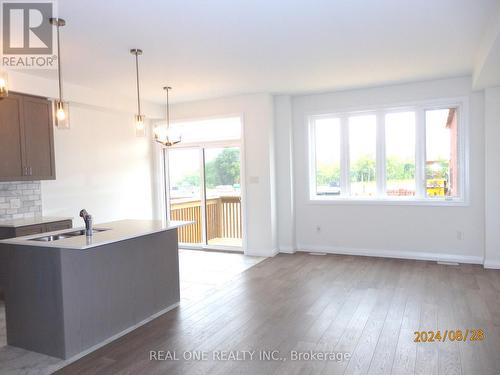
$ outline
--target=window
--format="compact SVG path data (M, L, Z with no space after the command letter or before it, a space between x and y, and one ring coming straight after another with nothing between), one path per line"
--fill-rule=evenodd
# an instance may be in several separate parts
M425 112L426 130L426 151L425 168L426 190L427 197L454 197L458 196L458 156L457 111L455 108L445 109L429 110Z
M461 120L464 104L459 102L437 106L433 105L386 109L382 108L367 112L343 113L331 115L311 116L310 121L310 148L311 162L310 198L314 200L363 200L403 201L426 202L450 202L461 203L465 201L465 160Z
M241 119L238 117L228 117L226 118L221 118L204 120L184 121L175 122L171 124L171 130L182 135L182 143L193 143L228 140L239 140L241 137Z
M315 179L315 193L319 196L340 195L341 190L340 185L340 122L337 118L329 119L317 120L314 129L315 132L314 136L316 141L315 168L316 172Z
M390 113L385 115L385 121L386 181L386 194L389 196L415 196L416 192L415 169L415 112L400 112L398 113Z
M350 166L349 170L350 182L350 190L351 196L358 197L368 197L375 196L377 191L376 180L376 116L372 115L366 116L355 116L349 117L349 127L348 131L349 137L349 156Z

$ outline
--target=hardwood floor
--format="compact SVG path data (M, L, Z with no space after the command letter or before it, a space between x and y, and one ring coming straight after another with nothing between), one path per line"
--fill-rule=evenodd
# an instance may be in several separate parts
M261 262L200 300L184 302L176 309L57 372L63 374L288 374L500 374L500 271L486 270L476 265L445 266L430 262L332 255L318 256L299 253L292 255L282 254ZM469 329L480 328L486 332L486 340L473 342L414 343L414 331ZM279 350L284 360L213 360L212 356L223 351ZM344 352L352 355L349 361L291 361L292 352ZM174 351L180 360L149 360L150 351ZM183 352L197 351L208 356L208 360L182 360Z
M181 303L184 304L196 301L203 298L208 294L216 290L249 268L264 260L266 258L245 256L241 253L180 249L179 254L180 282L181 296Z
M181 306L187 306L216 292L222 287L247 269L260 262L266 258L245 256L239 253L185 250L181 249L179 253L181 298ZM71 363L74 359L64 360L6 345L5 308L3 301L0 301L0 375L47 375ZM88 373L100 373L97 369ZM108 359L98 362L109 363Z

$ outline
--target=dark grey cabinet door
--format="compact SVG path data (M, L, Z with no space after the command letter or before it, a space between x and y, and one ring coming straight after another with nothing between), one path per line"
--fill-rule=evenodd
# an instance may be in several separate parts
M30 180L55 179L54 151L53 138L52 113L52 105L47 99L27 96L23 98L24 119L23 123L25 140L25 164L28 169L28 176Z
M20 125L22 121L22 96L10 94L7 98L0 100L0 181L4 181L21 179L24 174L23 162L24 136Z

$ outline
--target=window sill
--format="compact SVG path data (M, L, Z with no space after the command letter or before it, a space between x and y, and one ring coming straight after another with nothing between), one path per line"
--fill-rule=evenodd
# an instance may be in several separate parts
M390 206L392 205L399 206L397 205L406 206L441 206L462 207L469 206L469 204L466 200L457 198L452 200L432 199L401 199L367 198L366 199L360 198L326 198L310 197L308 203L312 205L386 205Z

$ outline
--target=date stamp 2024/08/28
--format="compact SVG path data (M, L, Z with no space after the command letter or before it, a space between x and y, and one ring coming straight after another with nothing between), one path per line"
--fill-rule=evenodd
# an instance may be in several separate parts
M485 331L482 329L455 329L453 330L440 330L418 331L414 331L414 342L421 343L428 342L426 343L437 342L444 342L448 341L453 342L455 341L460 342L472 342L483 341L486 337Z

